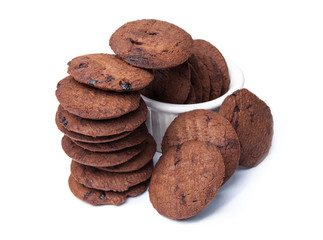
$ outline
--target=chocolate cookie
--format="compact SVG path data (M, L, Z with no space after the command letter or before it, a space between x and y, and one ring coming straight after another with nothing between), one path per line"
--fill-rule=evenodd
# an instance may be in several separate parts
M147 117L147 109L146 104L141 99L139 108L118 118L109 119L103 120L99 120L85 119L72 114L67 111L60 105L59 105L56 116L56 121L57 125L62 124L67 130L79 133L84 135L96 137L113 135L122 133L132 131L137 128L143 123L144 123Z
M221 71L216 63L216 59L217 55L214 55L214 51L210 53L210 49L212 49L213 45L203 40L194 40L192 53L198 57L203 63L206 67L209 75L210 83L210 95L209 100L212 100L217 98L221 96L222 87L223 83L223 76ZM217 50L216 47L215 50Z
M188 66L187 62L186 62L178 66L171 68L159 70L154 70L154 80L145 88L140 92L146 97L162 102L178 104L183 104L186 100L188 96L190 89L191 82L190 81L190 70Z
M73 59L68 63L68 73L76 80L80 82L100 89L120 92L127 91L135 91L143 88L149 84L153 79L153 74L146 70L134 67L121 60L121 59L114 55L108 54L87 54L89 55L80 56Z
M71 192L78 198L83 201L93 205L120 205L124 203L128 197L133 197L137 196L146 191L149 183L149 180L146 181L129 188L127 191L122 192L106 191L98 190L86 187L78 182L70 175L68 182Z
M142 152L141 152L133 158L122 164L110 167L100 168L98 169L104 170L110 172L130 172L135 171L143 167L151 160L152 160L154 155L156 151L156 143L152 136L150 134L148 138L147 138L145 147Z
M189 59L188 61L196 71L197 76L199 79L200 84L201 82L202 92L202 102L205 102L209 100L210 94L211 85L210 84L210 80L209 76L208 71L205 65L199 57L195 55L192 55Z
M198 103L202 102L202 86L200 80L196 71L194 67L189 63L190 70L191 76L191 86L194 90L195 96L195 102Z
M204 141L208 141L216 145L222 154L225 166L225 174L224 183L233 175L238 166L240 155L240 146L237 134L231 125L230 122L219 114L209 110L194 110L180 114L170 125L166 131L162 141L162 152L165 153L172 146L176 146L184 142L189 140Z
M120 192L127 191L129 188L147 180L151 177L152 172L153 168L153 163L152 161L142 168L136 171L129 173L114 173L103 171L93 167L83 165L76 162L72 160L71 167L71 173L74 179L79 183L87 187L105 191L116 191Z
M138 92L125 93L118 93L106 91L90 87L84 84L78 83L70 75L59 82L57 86L56 95L57 99L65 110L73 114L83 118L94 119L107 119L119 117L127 113L135 110L139 107L139 103L141 98Z
M173 67L181 64L187 60L191 54L191 49L193 41L190 35L182 29L175 25L167 22L151 19L144 19L126 23L114 32L110 39L110 45L113 51L124 60L130 64L138 67L150 69L161 69Z
M185 99L185 104L192 104L196 103L196 98L194 89L192 85L191 86L190 91L186 100Z
M82 148L77 145L71 140L67 137L65 135L62 139L62 147L64 151L69 157L78 162L85 165L97 167L107 167L121 164L129 160L140 153L144 148L144 144L142 144L132 147L124 149L120 151L103 153L99 152L93 152L86 150Z
M229 120L237 133L240 141L241 150L240 165L248 168L257 166L267 155L271 146L273 135L273 118L270 109L265 102L264 102L255 95L246 89L236 90L232 95L229 95L223 102L220 108L219 113Z
M58 129L68 137L73 140L80 141L78 142L97 143L104 143L118 140L123 138L127 136L133 132L124 132L119 134L107 136L98 137L94 137L81 134L75 132L69 131L62 125L64 124L57 124L57 122L56 122Z
M137 145L138 145L146 140L149 135L148 132L147 128L144 124L138 128L139 129L134 130L131 134L124 138L115 141L103 143L90 143L80 142L73 140L72 141L77 145L83 148L84 149L94 152L110 152L117 151L130 147Z
M163 216L173 219L185 219L194 216L203 210L211 201L215 196L223 181L225 169L222 156L217 147L209 142L187 141L182 144L169 148L161 157L154 168L149 188L149 194L150 200L154 208Z
M210 59L216 67L222 76L222 87L220 96L221 95L222 95L228 91L230 83L230 79L228 69L226 62L224 58L218 49L210 43L204 40L194 40L194 48L199 49L199 52ZM217 76L218 79L221 76Z

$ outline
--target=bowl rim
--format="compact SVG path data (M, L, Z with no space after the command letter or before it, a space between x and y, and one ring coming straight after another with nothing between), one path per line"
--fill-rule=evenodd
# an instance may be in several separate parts
M201 109L215 109L219 107L227 96L232 94L235 91L242 88L244 84L244 77L243 73L241 69L237 64L227 58L226 61L228 68L230 79L230 83L229 90L225 94L220 97L210 101L200 103L188 104L176 104L161 102L146 97L141 94L141 96L149 108L162 112L178 114L184 112L192 110Z

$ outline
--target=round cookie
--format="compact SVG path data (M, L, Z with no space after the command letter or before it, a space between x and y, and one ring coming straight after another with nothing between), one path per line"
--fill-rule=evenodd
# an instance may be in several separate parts
M152 172L153 168L153 162L151 161L144 167L136 171L128 173L113 173L105 171L100 170L96 168L80 164L72 160L71 167L71 173L74 179L81 184L87 187L105 191L115 191L120 192L127 191L129 188L147 180L151 177Z
M143 88L149 84L153 79L153 74L146 70L134 67L128 64L119 58L115 55L109 54L90 54L73 58L68 64L68 73L77 81L100 89L119 92L130 91L136 91Z
M222 74L214 59L212 58L213 56L208 52L211 44L203 40L194 40L193 43L193 51L192 49L193 54L197 56L203 63L206 66L208 73L210 81L210 95L209 100L212 100L217 98L221 96L222 87L223 83Z
M173 67L181 64L187 60L191 54L191 49L193 41L191 36L187 32L175 25L170 23L153 19L144 19L142 20L132 21L125 24L115 31L112 35L109 42L110 46L115 53L125 61L132 65L143 68L152 69L161 69Z
M86 187L78 182L70 175L68 182L71 192L78 198L83 201L93 205L120 205L124 203L128 197L135 197L146 191L149 183L149 180L146 181L134 186L129 188L127 191L121 192L106 191L98 190Z
M140 104L139 108L118 118L99 120L85 119L72 114L67 111L60 105L59 105L56 116L56 121L64 126L67 130L89 136L97 137L104 136L108 136L122 133L132 131L137 128L143 123L144 123L147 117L147 109L146 105L143 100L140 100Z
M124 132L119 134L107 136L98 137L94 137L81 134L75 132L69 131L65 128L63 124L59 123L56 122L57 126L60 131L65 135L71 139L74 140L81 142L94 143L104 143L118 140L123 138L127 136L133 132Z
M240 152L240 146L237 134L227 119L215 112L208 110L194 110L180 114L170 125L166 131L162 141L162 152L165 153L170 147L179 145L189 140L204 141L208 141L216 145L222 154L225 166L225 177L223 183L224 183L233 175L239 164Z
M210 43L204 40L194 40L194 48L200 49L199 50L199 51L210 59L219 71L222 76L222 84L221 95L225 94L228 91L230 83L230 80L228 68L225 60L223 56L219 50L214 46Z
M133 158L122 164L110 167L100 168L98 169L104 170L110 172L130 172L135 171L145 166L153 157L156 151L156 143L152 136L150 134L148 138L147 138L145 147L142 152L141 152Z
M239 137L241 149L240 165L249 168L257 166L267 155L271 146L273 135L273 117L270 109L265 102L264 102L255 95L246 89L237 90L237 91L225 98L220 108L219 113L231 122Z
M154 168L149 188L149 194L150 200L154 208L163 216L173 219L185 219L194 216L204 209L211 201L215 196L223 181L225 169L222 156L217 147L209 142L189 141L184 143L170 148L161 157Z
M64 109L69 112L73 114L83 118L94 119L107 119L119 117L127 113L135 110L139 107L139 103L141 98L138 92L125 93L118 93L100 90L75 81L70 75L62 80L57 84L56 96L58 100Z
M191 85L190 78L190 70L187 62L178 66L171 68L159 70L154 70L154 80L145 88L140 92L146 97L162 102L178 104L183 104L186 100L189 94Z
M62 147L65 153L71 158L75 161L85 165L96 167L107 167L121 164L129 160L140 153L144 148L144 144L142 144L132 147L124 149L120 151L112 152L92 152L84 149L75 144L72 140L65 136L62 139Z
M84 149L94 152L110 152L117 151L140 144L146 140L149 135L148 133L147 126L143 125L141 126L126 137L115 141L103 143L90 143L80 142L73 140L72 141L77 145L83 148Z
M191 74L191 87L193 87L195 95L195 102L198 103L202 102L202 86L197 73L194 67L189 63L190 70Z
M202 98L201 102L205 102L209 100L211 87L210 82L208 71L205 65L199 57L195 55L192 55L189 59L188 61L192 66L195 70L200 83L201 83L202 91Z

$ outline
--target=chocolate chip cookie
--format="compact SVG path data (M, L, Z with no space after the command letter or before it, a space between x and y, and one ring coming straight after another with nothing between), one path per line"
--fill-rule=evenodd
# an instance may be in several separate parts
M253 93L246 89L241 89L228 96L223 102L220 108L219 113L229 120L236 131L239 137L241 148L241 155L239 165L250 168L258 165L267 155L271 146L273 135L273 119L270 108L260 99Z
M142 20L132 21L125 24L114 32L110 39L110 46L115 53L125 61L134 66L150 69L159 69L170 68L181 64L187 60L191 54L191 49L193 41L191 37L187 32L175 25L170 23L153 19L144 19Z
M211 201L215 196L223 181L225 170L223 159L220 152L217 147L209 142L192 141L188 141L181 144L169 148L161 157L154 168L149 188L149 194L150 200L154 208L162 215L172 219L185 219L194 216L203 210Z
M75 81L70 75L62 80L57 84L56 96L58 100L64 109L69 112L73 114L83 118L94 119L107 119L119 117L127 113L135 110L139 107L140 97L139 92L120 93L105 91L88 86Z
M222 154L225 166L225 174L224 183L233 175L239 164L240 152L240 146L238 136L228 120L219 114L209 110L194 110L180 114L170 125L166 131L162 141L162 152L165 153L170 147L179 145L189 140L202 141L208 141L216 145Z
M153 79L153 74L149 71L142 69L134 67L130 65L123 61L115 55L109 54L89 54L73 58L68 64L68 73L76 80L82 83L98 88L105 90L120 92L129 91L135 91L143 88L149 84Z

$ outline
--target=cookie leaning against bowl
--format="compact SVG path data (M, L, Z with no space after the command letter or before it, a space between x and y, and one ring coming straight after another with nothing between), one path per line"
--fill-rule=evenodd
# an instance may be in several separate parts
M173 67L181 64L187 60L191 54L191 49L193 41L191 36L187 32L175 25L167 22L153 19L144 19L142 20L132 21L125 24L115 31L112 35L109 42L110 46L115 53L125 61L134 66L149 69L161 69Z
M122 192L106 191L98 190L86 187L78 182L70 175L68 182L71 192L78 198L83 201L93 205L120 205L124 203L128 197L133 197L137 196L146 191L149 183L149 180L146 181L132 187L131 187L126 191Z
M153 168L153 162L151 161L146 165L142 168L136 171L128 173L112 173L105 171L100 170L96 168L83 165L76 162L72 160L71 167L71 173L75 180L80 183L87 187L101 190L106 191L115 191L120 192L127 191L129 188L147 180L151 177L152 172Z
M215 196L222 183L225 171L223 159L220 152L217 147L209 142L189 141L184 143L170 148L162 155L154 168L149 188L149 194L150 200L154 208L162 215L172 219L183 219L191 217L197 214L207 206Z
M121 93L106 91L94 88L80 83L76 81L70 75L62 80L57 84L56 96L58 100L64 109L69 112L80 117L90 119L109 119L119 117L127 113L135 110L139 107L139 103L141 98L138 92Z
M146 88L142 89L141 93L145 96L152 99L162 102L178 104L183 104L186 100L189 94L190 90L191 83L190 78L190 69L187 62L186 62L178 66L171 68L164 69L158 70L154 70L154 80Z
M257 166L267 155L271 146L273 135L273 117L270 109L265 102L264 102L255 95L246 89L242 89L236 91L227 97L223 102L220 108L219 113L229 120L236 131L239 137L241 149L240 165L248 168Z
M55 120L57 125L63 125L67 130L89 136L97 137L113 135L122 133L132 131L137 128L143 123L144 123L147 117L147 109L146 105L143 100L140 100L140 104L139 108L118 118L99 120L85 119L72 114L66 111L60 104L57 111Z
M199 141L208 141L216 145L221 152L222 153L225 166L225 177L223 183L224 183L233 175L239 164L240 152L240 146L237 134L229 121L218 113L208 110L194 110L180 114L170 125L166 131L162 141L162 152L165 153L170 147L179 145L186 141L192 140Z
M126 91L136 91L141 89L148 85L153 79L153 74L146 70L134 67L128 64L119 58L115 55L109 54L89 54L73 58L68 64L68 72L76 81L98 88L105 90L121 92Z
M194 40L194 48L199 49L198 51L202 54L210 59L216 67L216 69L219 69L222 76L222 83L221 94L219 95L222 95L228 91L230 83L230 80L228 68L225 60L223 56L219 50L217 48L207 41L198 39L199 40ZM219 74L218 76L217 74L217 78L220 78Z
M65 136L64 136L61 143L63 149L67 156L68 156L79 163L90 166L97 167L108 167L118 165L123 163L129 160L140 153L145 147L145 143L144 143L131 147L119 151L111 152L92 152L84 149L75 144L72 140Z

